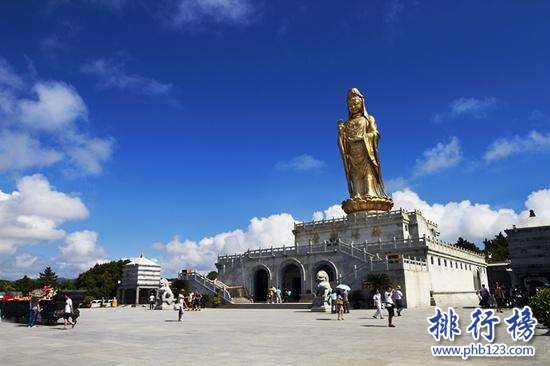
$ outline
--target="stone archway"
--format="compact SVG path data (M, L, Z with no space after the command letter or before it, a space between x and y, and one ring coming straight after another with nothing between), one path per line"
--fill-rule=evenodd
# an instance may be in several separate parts
M323 270L328 274L331 285L335 285L337 281L338 277L338 271L336 267L333 263L329 261L324 260L319 262L318 262L313 266L314 270L312 274L314 280L314 282L318 271Z
M281 289L285 297L286 301L291 302L297 302L300 300L302 292L303 276L302 268L300 268L299 264L293 261L287 263L282 267L280 276L281 282ZM290 292L290 296L286 295L288 290Z
M267 301L267 297L269 282L270 275L268 269L264 267L258 267L252 272L253 297L255 302L263 302Z

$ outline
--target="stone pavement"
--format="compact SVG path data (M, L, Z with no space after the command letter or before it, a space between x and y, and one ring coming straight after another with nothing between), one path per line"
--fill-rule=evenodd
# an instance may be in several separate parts
M62 330L62 326L41 326L29 329L19 324L0 322L0 365L165 365L171 363L201 365L352 365L457 365L462 362L473 365L550 365L550 334L547 329L539 329L529 345L535 346L537 354L534 358L471 358L465 361L459 358L433 358L429 348L436 343L427 331L426 317L433 315L433 308L412 309L396 319L397 328L387 328L385 320L372 319L372 310L356 310L346 316L346 321L337 321L335 315L290 309L207 309L201 312L186 312L182 323L176 322L177 311L149 311L142 308L119 308L115 309L83 309L77 327L70 330ZM454 344L468 344L473 341L469 334L465 335L471 309L458 309L463 334ZM501 323L497 328L496 342L514 344Z

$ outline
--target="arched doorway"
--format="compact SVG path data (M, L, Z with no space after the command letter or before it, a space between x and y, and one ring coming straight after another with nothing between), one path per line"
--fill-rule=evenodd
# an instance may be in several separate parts
M331 263L323 261L324 262L317 263L314 268L315 268L313 273L312 274L315 280L317 273L321 270L325 271L328 274L329 278L329 282L334 285L337 279L337 275L335 266Z
M292 302L296 302L300 300L300 296L302 291L302 278L301 271L298 265L294 263L289 263L283 268L282 272L282 280L281 284L283 293L286 295L287 291L290 290L290 296L285 296L287 301Z
M269 276L268 271L264 268L258 268L254 274L253 281L254 287L253 285L254 291L254 302L265 302L267 299L268 286L269 280Z

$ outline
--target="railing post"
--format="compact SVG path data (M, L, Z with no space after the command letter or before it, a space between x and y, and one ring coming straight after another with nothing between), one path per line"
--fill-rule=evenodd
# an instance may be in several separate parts
M363 248L363 259L365 263L366 261L366 254L367 256L366 250L367 249Z

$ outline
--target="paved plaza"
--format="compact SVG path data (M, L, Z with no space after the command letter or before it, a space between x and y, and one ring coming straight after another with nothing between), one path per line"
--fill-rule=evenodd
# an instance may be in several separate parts
M465 361L459 358L432 358L429 346L436 344L428 333L426 317L433 314L433 308L415 309L396 319L396 328L387 328L385 320L372 319L372 310L356 310L346 316L346 321L337 321L335 315L292 309L207 309L201 312L186 312L182 323L176 322L177 311L149 311L142 308L119 308L115 309L83 309L77 327L71 330L62 330L62 326L41 326L30 329L20 324L0 322L0 365L165 365L171 363L201 365L398 365L456 364L463 362L473 365L550 365L550 337L547 329L539 329L529 345L535 346L537 354L534 358L471 358ZM458 309L463 334L454 344L468 344L473 341L470 335L464 335L471 309ZM497 327L496 342L514 344L502 325Z

